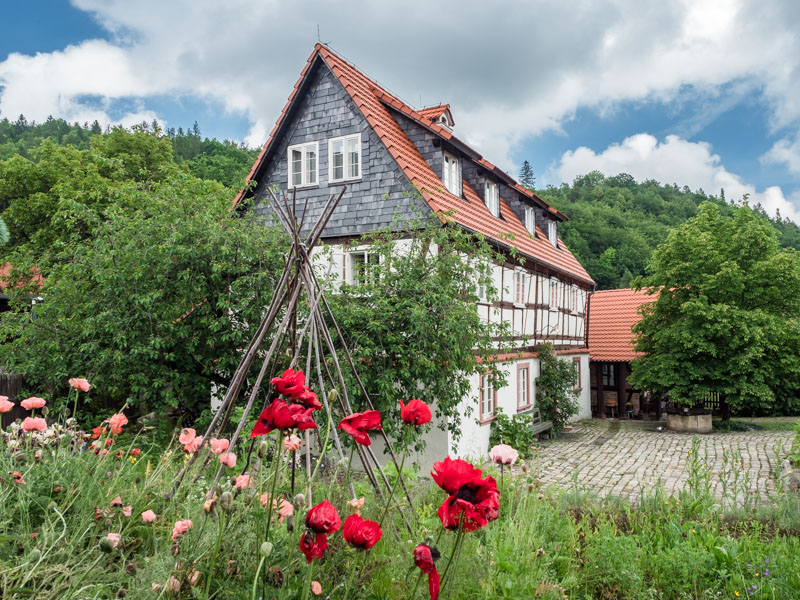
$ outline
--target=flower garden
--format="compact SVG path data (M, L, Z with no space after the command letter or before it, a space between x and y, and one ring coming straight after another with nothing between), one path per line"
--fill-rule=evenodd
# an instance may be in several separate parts
M321 406L299 371L288 370L271 383L278 394L250 425L250 440L233 446L227 438L204 439L192 428L183 428L166 444L157 443L146 429L129 422L122 410L84 432L72 418L54 415L43 398L33 397L20 402L30 415L4 430L0 455L0 598L253 598L794 598L800 589L800 502L787 491L773 503L743 512L721 506L707 493L710 474L699 458L693 459L691 485L676 498L655 490L636 507L611 499L598 499L574 491L541 489L536 477L536 457L520 465L516 450L503 444L492 449L486 465L443 456L429 475L404 468L392 471L390 492L372 487L368 475L353 468L352 460L317 460L310 477L299 465L305 442L297 433L317 429L327 444L333 427L343 432L352 449L371 444L369 433L382 427L378 411L351 414L337 424L314 421ZM404 425L413 430L432 419L426 402L415 399L398 407ZM73 408L90 386L85 380L71 380ZM9 412L14 403L0 397L0 411ZM182 486L174 483L191 463ZM221 467L225 475L214 485L215 471Z

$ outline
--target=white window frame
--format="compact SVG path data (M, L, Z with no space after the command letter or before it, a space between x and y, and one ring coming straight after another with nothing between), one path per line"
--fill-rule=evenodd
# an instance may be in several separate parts
M461 170L461 164L459 159L455 156L447 152L444 152L443 163L443 181L446 189L452 194L461 198L462 193Z
M535 208L531 206L525 206L525 226L528 231L531 235L535 235L535 222L536 224L535 215Z
M356 257L362 257L364 263L380 263L380 255L374 252L371 252L367 250L351 250L346 253L345 258L345 281L350 285L358 286L363 283L356 275L357 271L356 264Z
M491 214L496 217L500 217L499 187L496 182L486 180L485 197L485 203Z
M517 411L523 411L531 407L531 363L529 362L517 364ZM523 371L524 373L524 391L523 388ZM523 403L519 402L523 399Z
M548 235L548 239L554 247L558 247L557 232L557 221L551 218L548 222L548 229L547 233Z
M526 272L519 268L514 271L514 281L513 302L514 306L525 307L526 291Z
M488 422L494 419L497 406L497 392L494 388L488 375L480 375L480 381L479 400L480 404L479 409L479 416L482 423Z
M319 141L305 143L292 145L287 148L287 176L289 189L315 186L319 185ZM292 153L298 150L301 152L301 183L297 184L293 184L294 175L293 166ZM313 181L311 181L310 174L308 167L308 151L313 148L314 155L315 157L315 167L313 171Z
M328 179L330 183L334 183L357 180L362 178L362 152L361 133L360 133L328 139ZM336 178L334 174L334 154L333 149L334 143L342 142L342 152L343 156L342 169L342 178ZM357 163L349 162L349 154L347 151L347 143L352 140L356 140L356 145L358 152ZM354 163L357 167L357 174L353 175L349 174Z

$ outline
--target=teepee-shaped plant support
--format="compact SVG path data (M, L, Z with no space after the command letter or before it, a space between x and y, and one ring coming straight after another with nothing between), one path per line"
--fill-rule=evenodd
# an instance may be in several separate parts
M171 495L175 494L201 453L206 448L206 465L211 457L207 453L208 443L212 436L222 435L228 425L231 414L253 364L258 358L262 366L251 386L243 414L230 440L231 449L235 446L263 388L265 376L297 365L302 349L306 348L305 372L308 382L318 389L334 446L340 460L344 458L344 449L335 424L334 413L339 412L342 417L352 414L351 394L347 388L343 368L348 368L367 407L375 408L364 385L345 339L325 296L325 285L319 281L311 263L310 254L318 242L327 223L345 192L344 187L339 194L330 196L319 217L305 238L301 239L308 207L307 199L298 222L295 193L289 201L285 191L280 198L269 188L269 204L291 241L291 248L271 302L262 321L256 330L235 371L221 403L205 432L200 450L194 453L176 479ZM383 499L384 489L393 497L392 487L371 446L354 443L354 449L377 495ZM312 479L309 431L306 431L305 464L308 480ZM390 457L399 470L399 465L388 436L381 428L380 433ZM223 473L224 465L220 465L208 493L211 497ZM299 314L301 293L305 295L308 314L302 320ZM329 328L335 330L345 361L343 366ZM290 364L278 364L288 348L292 356ZM410 496L401 475L398 479L410 504ZM276 395L270 388L264 406ZM311 506L310 488L306 498ZM317 461L324 459L322 452ZM400 511L405 520L405 511ZM351 483L351 493L355 496Z

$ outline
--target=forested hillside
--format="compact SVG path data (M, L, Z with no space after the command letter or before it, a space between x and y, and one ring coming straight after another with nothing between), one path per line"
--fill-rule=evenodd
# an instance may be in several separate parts
M219 181L228 187L239 188L256 158L258 151L228 140L221 142L215 139L204 138L196 121L191 128L170 128L163 132L157 122L137 125L137 130L166 136L172 143L174 160L180 165L184 165L193 176ZM44 123L29 122L22 115L13 123L7 119L0 120L0 161L16 155L31 159L33 151L40 146L43 140L48 139L57 145L72 146L81 150L89 149L92 137L111 132L109 128L104 131L97 121L91 124L70 124L61 119L48 118Z
M541 197L569 216L570 220L561 226L560 236L597 282L598 289L609 289L629 286L633 278L644 273L652 252L658 245L664 242L670 229L684 223L696 214L699 205L704 202L711 202L719 206L725 215L732 216L734 205L724 197L724 190L720 190L719 197L705 194L702 190L694 192L688 188L662 184L651 180L637 183L632 176L625 174L607 177L597 171L577 178L572 183L536 191ZM755 209L771 222L782 246L800 249L800 227L779 215L767 215L759 204Z

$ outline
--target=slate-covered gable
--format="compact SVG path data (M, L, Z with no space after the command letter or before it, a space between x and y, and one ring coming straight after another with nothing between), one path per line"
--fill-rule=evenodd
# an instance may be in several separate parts
M273 217L267 202L267 187L277 186L280 190L288 190L288 171L287 150L290 145L319 141L318 170L318 186L297 189L297 204L302 207L308 197L308 215L305 222L307 228L316 221L330 195L341 191L342 183L329 183L328 162L328 139L361 132L362 176L359 180L345 182L347 190L325 229L324 239L360 235L374 229L392 225L396 214L412 218L433 213L425 202L409 194L410 183L340 83L323 61L317 61L309 75L299 100L294 106L273 146L255 193L257 201L254 211L268 220Z

